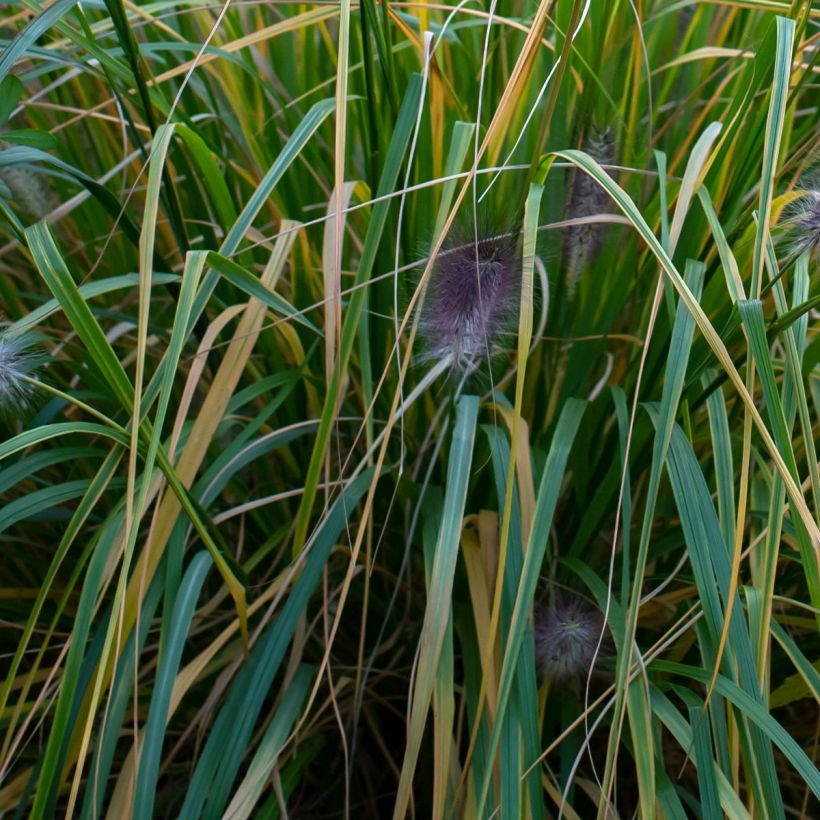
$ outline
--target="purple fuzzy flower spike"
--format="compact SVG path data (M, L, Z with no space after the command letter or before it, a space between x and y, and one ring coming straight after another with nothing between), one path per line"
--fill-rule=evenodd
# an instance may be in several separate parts
M563 251L568 293L571 297L576 291L581 274L593 263L600 249L605 226L593 222L570 226L564 234ZM610 206L607 194L592 177L577 168L573 173L567 215L569 219L591 216L608 211ZM605 129L584 144L584 150L601 165L612 164L615 146L613 136L609 129Z
M788 217L785 224L789 231L791 250L797 255L807 252L811 255L817 256L820 252L820 174L817 174L807 185L802 197L789 208Z
M538 668L543 677L557 683L579 686L587 677L600 641L601 646L598 654L602 656L609 653L608 634L601 642L601 636L605 627L602 613L576 595L562 595L550 606L536 607L534 622L535 655Z
M452 244L440 252L431 274L420 321L420 331L426 343L425 359L449 359L455 372L468 374L478 369L482 361L497 353L499 337L514 329L520 300L521 257L517 230L501 234L479 237L477 242L472 238Z

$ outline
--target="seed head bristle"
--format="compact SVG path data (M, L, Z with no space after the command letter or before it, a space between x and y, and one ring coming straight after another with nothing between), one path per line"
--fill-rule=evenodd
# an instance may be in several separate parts
M15 417L31 408L34 390L25 377L31 376L42 363L43 358L34 348L37 342L37 337L29 333L12 334L0 332L0 412L9 417Z
M521 256L518 230L499 233L482 232L476 241L471 232L459 231L438 255L430 276L419 326L425 345L424 359L450 359L454 373L468 374L478 369L482 361L497 353L499 337L514 326L520 299Z
M606 654L608 641L602 641L601 636L604 629L604 619L601 612L576 595L560 595L553 605L536 607L534 622L535 655L538 668L542 676L554 682L566 684L579 684L585 680L595 657L596 650L600 640L603 651L599 650L600 655Z
M12 198L26 214L39 220L52 211L58 203L53 189L47 181L43 174L26 165L9 165L0 167L0 182L4 183L10 193ZM8 143L0 142L0 149L8 147Z
M804 189L802 196L793 203L784 222L787 232L790 249L794 255L798 256L806 252L813 256L820 254L820 175Z
M600 248L603 232L603 226L589 223L569 227L564 234L564 260L568 293L571 297L575 292L580 275L593 261ZM574 169L567 215L568 220L606 212L609 208L609 201L607 195L594 179L581 170ZM584 150L600 164L606 165L612 163L614 155L614 140L608 128L592 136L584 145Z

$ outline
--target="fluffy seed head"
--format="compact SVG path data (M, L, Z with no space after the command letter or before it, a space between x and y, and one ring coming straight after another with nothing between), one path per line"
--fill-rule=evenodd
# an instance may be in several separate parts
M10 194L11 199L16 202L25 213L39 220L45 216L57 206L58 201L54 191L47 178L40 172L27 165L5 165L0 168L0 189L5 197ZM5 141L0 141L0 150L15 147Z
M567 280L567 287L570 295L574 294L580 274L592 263L600 248L604 225L588 223L570 226L564 233L563 256ZM588 174L576 168L573 173L567 212L567 219L575 219L609 211L609 199L603 189ZM614 156L614 140L609 128L597 133L584 144L584 150L601 165L612 164Z
M438 255L429 281L419 326L426 346L424 359L450 359L454 372L471 373L485 360L496 353L501 336L514 328L520 299L521 253L519 247L519 232L515 230L493 235L483 231L476 242L473 232L460 232Z
M818 177L812 186L806 190L801 198L795 202L785 223L788 231L791 248L795 255L800 255L807 251L812 255L820 255L820 177Z
M534 634L536 661L542 676L556 682L566 684L579 684L587 678L604 626L604 620L601 612L587 603L579 596L564 595L549 606L535 608ZM603 641L602 648L606 652L607 642Z
M27 333L16 334L0 333L0 412L13 418L31 407L33 392L32 386L23 378L31 375L42 362L42 356L33 349L37 339L33 334Z

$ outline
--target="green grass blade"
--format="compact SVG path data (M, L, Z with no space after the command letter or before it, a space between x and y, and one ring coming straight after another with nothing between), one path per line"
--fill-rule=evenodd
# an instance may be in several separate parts
M718 595L718 589L726 605L731 585L731 564L728 546L723 543L718 520L706 484L688 441L680 428L676 426L671 439L667 464L669 477L680 515L689 557L694 573L707 627L708 641L702 640L702 652L706 663L712 662L723 625L723 610ZM772 817L781 817L784 811L771 746L755 724L747 725L741 720L740 727L744 756L756 801L763 805ZM742 615L742 609L736 593L729 628L730 641L721 668L734 675L733 665L728 656L736 661L739 679L750 696L762 707L763 700L758 684L750 636ZM649 407L650 417L658 424L657 409Z
M453 128L453 132L445 166L445 175L454 175L460 170L474 134L475 124L457 121ZM452 179L447 181L442 185L441 196L434 229L432 235L433 243L440 235L449 213L458 180Z
M0 59L0 81L4 80L15 63L23 58L36 41L63 16L76 5L77 0L58 0L38 15L16 36L10 45L6 47Z
M753 266L749 293L754 298L760 298L764 261L764 253L769 234L771 215L771 205L777 162L783 130L786 106L788 97L792 47L795 30L795 21L779 15L776 19L777 33L777 42L771 95L765 130L764 155L760 189L759 210L760 218L755 237Z
M340 380L346 372L354 341L359 330L365 295L365 287L359 287L354 291L343 320L339 353L339 366L335 368L323 406L320 425L306 474L303 498L298 511L293 541L293 551L296 555L301 549L306 537L321 470L329 444L329 436L336 409ZM421 76L413 74L398 116L376 196L383 196L393 191L407 150L421 95ZM374 207L354 283L358 286L364 285L370 278L388 215L389 201L381 201Z
M246 294L258 300L283 316L292 319L311 331L318 333L317 328L300 314L287 300L270 290L251 272L229 259L219 254L211 252L207 256L208 265L227 281Z
M526 624L511 697L511 708L504 730L514 736L521 735L521 761L526 766L540 754L540 739L538 728L530 717L538 711L537 685L532 622L528 620ZM502 632L501 646L506 647L517 590L520 583L523 567L523 551L518 494L514 486L513 493L501 616ZM499 505L505 497L510 455L508 439L495 427L487 427L487 431L490 438ZM526 786L529 798L529 811L534 820L543 816L543 789L537 768L527 776ZM476 760L475 769L479 776L483 771ZM520 780L520 772L516 772L516 781Z
M323 568L343 526L372 479L372 470L367 470L348 485L330 509L314 539L300 562L302 571L289 593L278 617L265 631L251 653L250 657L234 680L197 764L180 813L181 820L199 817L217 817L222 814L230 796L231 787L244 758L248 741L294 631L321 577Z
M445 499L431 574L431 581L420 641L419 655L404 757L393 815L397 819L403 817L409 800L413 777L438 669L450 611L452 590L469 479L479 402L476 396L462 396L457 405L457 413L448 465Z
M683 717L674 707L666 695L653 686L651 692L653 711L675 739L681 749L690 752L694 746L694 735L690 726ZM742 820L750 820L751 816L725 774L717 766L713 765L713 771L716 777L718 794L721 805L728 816ZM695 762L699 766L699 761L696 757Z
M704 131L698 139L687 160L687 164L681 184L681 188L671 224L669 234L669 256L673 256L682 232L684 223L697 187L704 173L704 168L708 168L708 157L710 149L720 133L722 126L720 122L712 122Z
M104 425L91 422L63 422L45 425L24 431L0 444L0 461L16 453L42 443L65 435L78 434L87 434L91 436L100 436L110 439L124 446L128 446L129 442L128 436L120 430Z
M18 522L32 516L43 516L48 511L64 503L84 496L89 487L89 482L83 479L50 486L32 492L5 505L0 511L0 534Z
M722 817L719 805L716 772L714 761L712 755L712 735L710 728L708 712L696 707L689 707L689 720L694 736L694 755L697 768L702 810L704 817L717 818Z
M742 380L723 342L708 319L694 295L679 274L675 266L654 235L632 199L595 161L581 151L555 151L554 155L569 160L592 176L604 189L624 213L654 254L677 291L690 314L748 409L754 423L786 486L789 497L805 524L813 540L820 542L820 527L813 519L802 493L790 473Z
M143 600L138 636L133 630L125 642L112 684L110 701L107 705L104 722L96 742L80 816L84 820L92 820L102 815L109 777L116 763L115 757L127 709L133 693L135 671L153 623L153 616L159 603L162 587L160 577L155 577Z
M712 391L707 399L707 408L715 462L718 508L722 531L725 543L731 546L735 541L735 521L734 474L731 438L725 400L722 388L718 386ZM713 371L705 371L702 377L704 387L712 383L715 375Z
M443 818L448 807L448 786L450 770L450 758L453 745L453 730L455 713L453 625L452 612L447 615L447 624L433 690L434 738L434 747L436 774L433 787L433 818ZM435 553L441 521L440 510L438 515L429 515L425 518L422 535L428 595L430 594L430 576L435 559Z
M319 127L335 108L335 99L326 99L315 103L301 121L299 125L290 137L283 149L255 190L226 236L218 252L225 256L231 256L238 250L241 242L247 231L288 168L292 164Z
M49 288L60 303L66 316L86 347L91 363L98 371L116 399L129 411L133 402L133 388L126 373L85 300L80 295L77 287L68 270L49 229L44 223L39 223L26 229L26 235L33 258Z
M113 448L89 484L88 489L69 522L38 590L37 596L17 646L0 693L0 714L4 714L13 682L28 647L48 595L51 591L56 577L69 549L117 470L122 453L121 448ZM7 745L10 741L14 727L13 719L6 728L3 752L7 752ZM35 672L38 667L38 661L29 665L29 672ZM73 584L67 584L63 596L69 594ZM77 560L74 567L81 567L84 562ZM43 649L48 645L48 640L42 640ZM22 702L26 689L24 689L18 702Z
M820 673L818 661L811 662L801 650L796 642L777 621L771 620L770 625L771 633L792 662L804 684L800 692L800 697L804 697L808 694L814 697L816 701L820 704ZM777 692L773 692L770 705L773 707L784 704Z
M800 746L769 713L766 709L735 683L721 675L716 678L716 690L729 701L750 721L757 725L767 738L781 750L816 798L820 799L820 772ZM657 661L654 665L654 669L680 675L705 683L709 682L709 672L682 664L665 661ZM778 813L766 815L781 817L786 816L781 809Z
M198 598L213 560L207 552L200 552L193 558L180 586L174 605L169 634L163 645L163 653L160 659L149 708L135 793L133 810L135 818L149 818L153 816L154 799L166 724L172 688L176 677Z
M252 816L263 789L277 761L283 746L299 714L299 710L308 692L315 669L308 665L302 665L298 669L283 694L281 702L258 747L249 767L246 775L227 808L224 816L237 820L243 820Z
M733 303L746 298L743 282L740 276L739 267L716 213L706 186L700 186L697 193L711 230L719 256L727 289Z
M604 793L607 794L614 773L615 755L619 740L623 710L628 698L639 698L634 686L627 686L627 679L632 660L632 654L654 516L660 487L662 471L681 397L694 333L694 320L681 299L678 306L670 342L660 410L660 421L653 447L647 496L635 568L631 569L633 581L625 633L622 640L622 651L618 657L617 671L618 691L604 779ZM650 776L654 757L650 746L648 752L645 743L636 740L636 753L641 757L642 785L651 790L654 779ZM686 273L687 284L695 300L700 296L704 275L704 265L688 259ZM645 708L640 708L634 699L636 720L645 728Z
M504 715L509 698L526 627L530 616L535 590L547 544L547 540L560 492L570 448L577 432L586 406L584 402L573 399L566 403L556 426L537 496L535 510L505 650L500 675L497 713L499 717L493 729L487 768L482 776L478 813L482 817L489 791L492 774L491 764L500 739Z
M139 280L138 274L131 273L88 282L81 285L77 288L80 297L86 300L102 295L120 290L130 289L137 285ZM61 310L61 303L56 299L50 299L8 327L8 332L14 334L27 331L36 327L49 317ZM159 273L155 272L152 278L153 284L162 285L179 282L180 277L175 274Z
M759 372L764 399L779 451L793 478L798 479L797 467L790 435L769 354L761 303L757 299L738 303L739 310L749 342L750 351ZM801 519L792 515L800 547L801 561L806 579L812 604L816 609L820 609L820 555Z
M73 639L67 655L60 685L60 690L52 724L52 731L43 753L42 765L38 777L31 817L38 818L53 816L58 787L61 781L62 766L66 751L66 739L72 734L72 722L77 719L74 708L86 644L104 576L104 572L119 528L112 521L98 540L83 585L74 619L72 633Z

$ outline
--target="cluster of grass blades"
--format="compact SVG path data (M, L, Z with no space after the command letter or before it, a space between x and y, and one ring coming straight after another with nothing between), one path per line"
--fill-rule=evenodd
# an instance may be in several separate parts
M214 818L808 818L820 816L820 536L818 270L820 239L820 10L808 0L515 0L449 4L404 0L325 3L24 0L7 6L0 36L0 808L3 817Z

